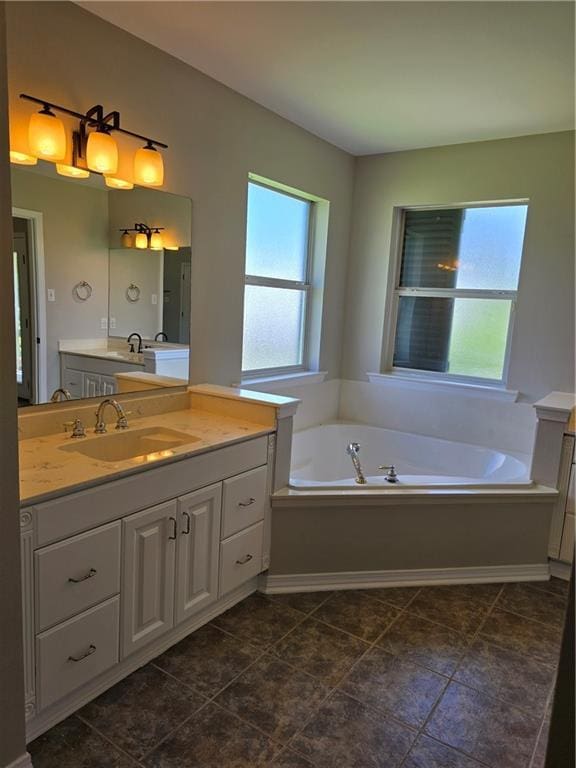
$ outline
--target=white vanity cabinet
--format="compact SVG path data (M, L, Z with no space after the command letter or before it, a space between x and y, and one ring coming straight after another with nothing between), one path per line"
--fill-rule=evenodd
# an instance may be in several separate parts
M275 445L274 434L245 440L21 509L26 692L29 739L35 737L256 589L257 577L269 560L269 541L264 528L269 525L269 501Z
M144 364L124 361L120 358L113 360L102 358L76 355L60 351L61 386L69 391L74 398L85 398L111 395L117 392L116 380L114 374L120 372L125 373L144 370Z

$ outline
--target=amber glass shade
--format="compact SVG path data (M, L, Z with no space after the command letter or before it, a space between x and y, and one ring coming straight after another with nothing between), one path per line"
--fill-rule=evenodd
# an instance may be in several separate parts
M116 174L118 165L118 148L115 139L110 135L104 132L98 131L94 131L88 135L86 154L86 161L89 168L103 174Z
M105 180L106 186L114 189L125 190L130 190L134 188L134 184L129 181L115 177L106 175Z
M132 236L128 231L124 231L124 232L121 236L121 244L123 248L131 248L133 245L133 240Z
M57 117L51 114L41 112L32 115L30 119L29 128L29 142L30 152L38 158L54 162L61 160L65 157L66 151L66 136L64 126L61 120Z
M72 166L60 164L56 164L56 169L58 174L64 176L75 178L89 178L90 174L87 170L79 168Z
M37 165L38 158L28 154L22 152L11 150L10 153L10 162L14 164L27 165Z
M137 233L135 237L134 244L136 248L145 249L148 247L148 236L144 233Z
M136 183L146 186L159 186L163 185L164 175L163 160L162 155L158 151L151 147L145 147L137 150L134 159L134 179Z
M161 232L156 231L151 234L150 241L150 248L156 250L161 250L163 247L163 240Z

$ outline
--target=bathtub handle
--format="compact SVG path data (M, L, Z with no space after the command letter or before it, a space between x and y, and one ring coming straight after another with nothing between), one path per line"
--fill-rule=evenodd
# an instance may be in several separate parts
M238 502L238 506L243 507L247 507L255 503L256 501L256 499L252 497L250 497L250 499L246 502Z

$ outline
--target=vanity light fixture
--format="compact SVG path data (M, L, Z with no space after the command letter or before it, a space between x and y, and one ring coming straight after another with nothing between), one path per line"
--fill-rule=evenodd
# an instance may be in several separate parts
M28 132L30 152L38 158L54 162L64 159L66 152L66 135L63 123L53 112L51 103L39 102L43 104L43 108L39 112L32 115L30 119Z
M33 156L54 162L64 159L66 152L66 133L63 123L53 112L60 112L79 121L78 129L72 132L72 166L84 170L91 170L115 178L118 166L118 146L115 139L111 134L116 132L145 142L145 146L136 152L134 160L134 173L136 182L146 186L161 186L164 178L163 160L159 148L168 148L165 143L125 129L120 126L120 114L117 110L104 115L103 105L95 105L84 114L26 94L20 94L21 98L40 105L42 109L30 118L29 129L30 152ZM117 179L117 183L107 184L118 189L128 189L133 182Z
M74 178L89 178L90 173L86 170L72 166L60 164L56 164L56 170L58 174L64 176Z
M161 250L163 246L161 231L165 229L164 227L154 227L152 228L145 224L141 223L136 223L133 228L123 228L119 231L123 232L121 239L122 247L135 247L141 249L148 249ZM131 232L136 232L133 242L129 233Z
M131 182L114 176L104 175L106 187L107 186L114 189L123 190L130 190L134 188L134 184Z
M160 186L163 184L164 172L162 155L156 149L149 140L145 147L138 149L134 158L134 178L136 183L147 186Z
M10 150L10 162L14 164L27 165L36 165L38 161L37 157L18 151Z

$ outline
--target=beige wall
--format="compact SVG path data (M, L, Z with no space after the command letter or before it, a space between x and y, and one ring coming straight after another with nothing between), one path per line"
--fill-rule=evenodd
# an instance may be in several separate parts
M362 379L366 372L379 371L381 362L393 206L442 204L522 198L530 200L508 381L509 388L520 390L524 399L533 401L553 390L574 391L574 134L566 132L357 158L349 275L343 378Z
M8 151L8 128L6 116L5 58L3 49L5 4L0 2L0 171L0 361L0 471L0 746L0 766L8 765L25 753L21 602L20 569L20 548L18 502L18 473L15 354L11 244L12 231L11 218L10 179L6 160Z
M83 185L81 190L71 181L56 179L12 166L12 203L14 207L43 212L45 283L46 289L54 288L56 301L46 303L46 341L48 397L60 384L58 341L62 339L100 338L108 335L106 328L102 329L100 320L108 318L108 195L106 191ZM72 292L73 286L84 279L94 288L89 300L82 302L76 299Z
M344 297L353 170L353 158L177 60L70 3L24 2L7 4L8 56L13 144L22 138L31 107L17 98L22 91L82 110L100 102L108 109L120 109L125 127L165 141L170 147L165 153L166 189L193 199L191 372L193 380L228 384L240 378L247 173L254 172L331 201L320 367L337 377L341 360ZM132 151L139 145L130 141Z

